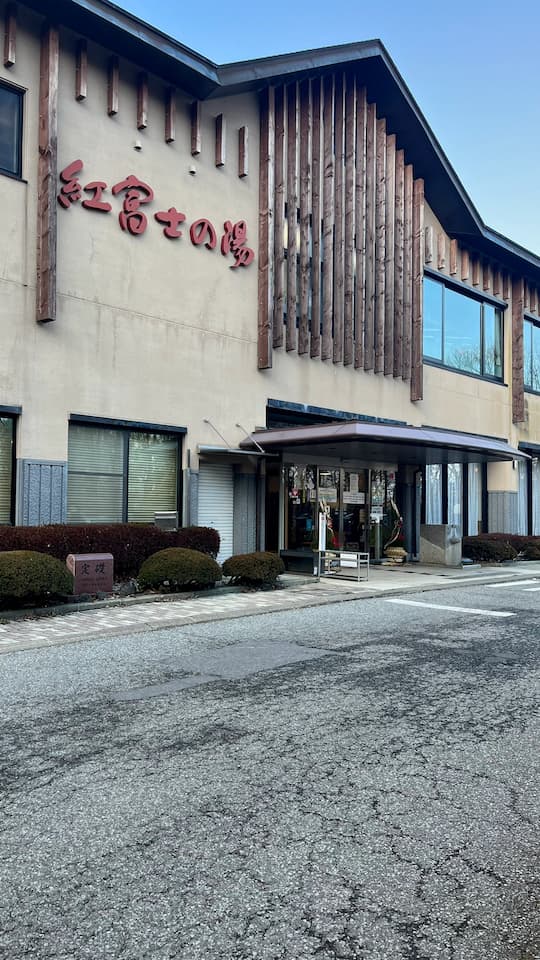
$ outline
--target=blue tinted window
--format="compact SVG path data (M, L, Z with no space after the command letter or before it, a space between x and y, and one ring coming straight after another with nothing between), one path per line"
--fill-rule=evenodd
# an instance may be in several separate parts
M501 379L503 375L503 325L502 312L495 306L463 293L427 276L424 280L424 331L423 338L424 356L458 370ZM539 362L540 358L540 345L539 341Z
M22 93L16 90L0 84L0 170L17 176L21 176L21 155L22 107Z

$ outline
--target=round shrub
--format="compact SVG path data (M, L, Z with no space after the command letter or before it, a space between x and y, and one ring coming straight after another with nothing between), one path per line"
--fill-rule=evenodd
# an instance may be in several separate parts
M233 556L226 560L222 566L223 574L231 578L231 582L251 586L273 585L279 575L285 571L284 564L280 557L274 553L261 551Z
M64 597L73 592L73 577L63 562L44 553L28 550L0 551L0 605L4 607L24 603L33 603L46 602L52 599Z
M211 557L196 550L174 547L158 551L143 562L138 575L139 585L144 589L157 589L161 592L174 592L179 589L190 587L195 589L214 585L216 581L221 580L221 569L218 563Z
M501 539L490 539L472 536L463 539L463 556L475 561L484 562L499 562L507 560L515 560L518 555L517 551L507 540Z

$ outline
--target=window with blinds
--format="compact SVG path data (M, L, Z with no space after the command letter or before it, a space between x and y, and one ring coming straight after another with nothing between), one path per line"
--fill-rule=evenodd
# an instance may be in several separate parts
M13 466L13 453L14 421L9 418L0 418L0 523L5 524L11 523L12 519L12 488Z
M178 439L171 435L72 424L69 428L68 469L68 523L152 522L156 511L173 511L177 510Z

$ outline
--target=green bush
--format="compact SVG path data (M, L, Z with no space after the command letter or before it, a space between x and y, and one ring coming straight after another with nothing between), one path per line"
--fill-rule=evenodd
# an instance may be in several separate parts
M489 539L486 537L464 537L462 550L463 556L475 561L484 562L499 562L507 560L514 560L518 557L518 552L508 539L502 538Z
M177 548L173 547L159 551L143 562L138 575L139 585L144 589L148 588L157 589L161 592L174 592L180 589L188 587L195 589L214 585L216 581L221 580L221 569L218 563L211 557L196 550Z
M280 557L270 552L254 552L231 557L224 562L222 569L224 575L231 578L231 582L251 586L273 585L279 575L285 571L284 564Z
M12 551L0 552L0 607L29 603L37 604L64 597L73 593L73 578L64 563L46 554L33 551L18 550Z

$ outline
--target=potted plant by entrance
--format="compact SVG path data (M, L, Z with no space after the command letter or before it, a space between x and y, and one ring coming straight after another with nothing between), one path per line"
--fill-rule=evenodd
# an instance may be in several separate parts
M395 502L392 498L390 502L396 518L395 522L391 535L384 545L383 550L385 557L393 563L404 563L407 557L402 530L403 530L403 519Z

